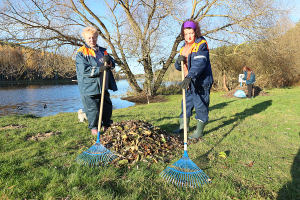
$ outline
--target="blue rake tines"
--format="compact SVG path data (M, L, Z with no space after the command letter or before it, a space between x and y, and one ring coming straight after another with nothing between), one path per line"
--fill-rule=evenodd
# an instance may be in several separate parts
M98 166L101 165L105 165L111 162L117 158L117 156L109 150L102 145L99 140L100 132L99 130L97 137L97 140L95 144L91 147L78 156L77 156L76 160L79 164L90 165Z
M210 183L210 179L188 156L187 151L184 151L184 154L182 158L176 162L170 167L168 167L163 171L159 175L167 181L178 186L194 188L204 186L204 184L209 183Z

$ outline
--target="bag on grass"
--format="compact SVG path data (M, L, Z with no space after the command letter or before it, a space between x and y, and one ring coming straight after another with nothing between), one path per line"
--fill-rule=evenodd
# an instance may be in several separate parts
M241 98L245 98L246 96L245 92L242 90L237 90L234 94L235 97Z

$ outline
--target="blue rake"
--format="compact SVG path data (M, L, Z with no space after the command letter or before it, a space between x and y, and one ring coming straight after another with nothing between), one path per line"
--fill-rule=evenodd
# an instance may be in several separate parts
M100 131L98 131L96 143L91 147L78 156L77 156L76 160L79 164L95 166L105 165L111 162L117 158L117 156L109 150L103 146L100 142L99 137L100 139Z
M209 177L189 158L186 149L182 158L176 162L171 166L166 168L165 170L160 173L160 176L166 180L166 181L181 187L187 187L194 188L204 186L204 184L209 183L210 181Z
M100 143L100 132L102 119L104 95L106 79L106 70L104 70L103 75L103 81L101 93L100 111L99 115L98 128L97 140L95 144L91 147L78 156L77 156L76 160L79 164L92 165L97 166L101 165L105 165L116 159L117 157L116 155L106 148ZM107 63L105 61L105 67Z
M182 89L183 97L183 102L182 109L183 107L184 127L184 154L182 158L176 162L170 167L168 167L163 171L159 175L167 181L178 186L195 188L198 187L202 186L206 183L209 183L210 181L209 177L188 157L187 150L187 129L186 110L186 106L185 89ZM181 63L182 80L184 80L183 60Z

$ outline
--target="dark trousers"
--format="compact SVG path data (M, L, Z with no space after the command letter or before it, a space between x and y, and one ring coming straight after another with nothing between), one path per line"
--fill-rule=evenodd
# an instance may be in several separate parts
M248 98L250 98L254 95L252 94L253 88L253 84L249 84L247 85L248 93Z
M89 123L88 127L91 129L97 129L98 127L99 115L101 99L101 94L97 94L99 95L83 95L81 96L84 109L85 112ZM112 110L112 103L110 97L110 93L106 90L105 90L103 106L102 125L105 126L110 126L111 122Z
M187 118L189 118L192 116L192 112L195 107L196 114L195 118L196 120L200 120L204 122L207 122L209 118L208 115L209 114L210 90L208 89L196 89L192 90L188 89L190 90L186 90L186 96L185 94L186 100L186 106ZM183 118L183 103L182 101L181 106L182 111L179 117L182 118Z

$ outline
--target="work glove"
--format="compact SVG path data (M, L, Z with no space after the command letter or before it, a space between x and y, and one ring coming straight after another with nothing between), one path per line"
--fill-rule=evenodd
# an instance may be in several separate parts
M180 65L181 65L181 62L184 61L185 61L186 57L182 55L179 55L177 60L177 64Z
M104 56L104 64L106 61L107 65L110 65L110 60L109 56Z
M110 67L108 66L102 65L104 66L101 66L99 71L102 72L105 70L106 70L106 71L110 69Z
M188 89L189 85L191 81L191 78L189 77L185 77L183 81L180 83L179 82L179 86L183 89Z

